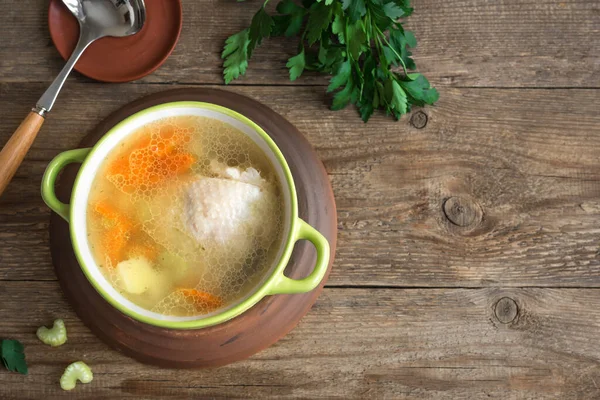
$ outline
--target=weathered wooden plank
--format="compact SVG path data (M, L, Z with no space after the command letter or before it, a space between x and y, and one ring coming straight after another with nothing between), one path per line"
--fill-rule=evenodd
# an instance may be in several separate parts
M238 90L271 106L304 131L323 159L332 181L338 206L340 234L336 263L329 284L333 285L432 286L600 286L600 117L595 109L600 99L600 90L536 90L456 89L444 90L438 107L424 109L428 122L424 129L412 127L421 110L397 123L380 115L363 125L351 109L333 113L325 109L323 89L319 87L245 87ZM0 279L55 279L50 265L47 234L48 212L39 198L39 186L45 165L56 153L75 147L88 130L116 108L140 96L165 88L157 85L132 85L70 84L16 177L0 201ZM0 107L3 111L0 140L3 144L25 113L28 99L42 89L40 84L0 84Z
M31 373L26 377L5 372L0 374L0 397L5 398L53 399L62 395L57 381L65 366L76 360L84 360L92 367L95 377L91 384L78 386L73 393L87 398L104 399L143 397L152 398L183 398L188 396L212 398L308 398L481 399L486 398L519 399L596 399L600 394L600 341L597 332L600 322L600 294L597 289L370 289L326 289L312 310L294 331L277 344L246 361L214 370L176 371L141 365L108 348L90 333L75 316L63 299L56 282L0 282L0 295L2 299L0 337L16 338L24 342ZM48 324L56 317L65 318L69 336L67 344L59 348L50 348L37 341L34 333L39 324ZM502 298L504 309L496 311L496 303Z
M600 15L597 2L593 0L550 2L514 0L491 2L484 0L468 0L457 2L440 2L436 0L414 1L415 13L408 21L408 27L414 30L419 41L415 54L419 68L437 85L466 86L541 87L600 87L600 40L594 40L600 25ZM163 67L142 82L222 83L220 55L225 38L248 25L260 2L255 1L242 3L223 1L184 1L184 24L181 39L174 53ZM47 2L6 2L0 2L0 23L3 39L0 43L0 82L50 82L64 64L51 43L47 27ZM248 75L242 82L256 84L290 84L285 63L297 48L295 39L268 40L252 59ZM313 75L300 79L297 83L327 83L324 78ZM85 78L77 75L78 82L87 82Z

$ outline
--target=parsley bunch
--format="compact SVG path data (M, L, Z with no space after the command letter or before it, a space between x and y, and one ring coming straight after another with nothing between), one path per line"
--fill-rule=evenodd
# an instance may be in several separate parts
M222 54L225 84L245 74L252 53L266 37L300 35L298 54L290 58L287 63L291 82L296 79L306 70L313 70L333 75L326 91L335 92L331 109L339 110L351 103L356 105L363 121L367 121L377 108L398 119L409 111L412 105L421 106L435 103L440 95L422 74L408 72L417 69L409 51L416 46L416 39L411 32L404 30L397 18L409 16L413 10L410 6L410 0L302 0L301 6L292 0L283 0L278 3L275 15L270 15L265 8L267 0L252 18L250 27L230 36L226 41Z

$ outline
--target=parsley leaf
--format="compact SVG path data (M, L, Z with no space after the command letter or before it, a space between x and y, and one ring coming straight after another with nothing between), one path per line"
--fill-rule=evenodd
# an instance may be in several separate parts
M395 21L400 17L404 15L404 10L396 5L392 2L388 2L390 3L387 3L383 6L383 10L386 16L392 20Z
M397 54L391 47L383 45L381 48L384 56L384 60L386 64L390 65L398 66L398 59Z
M397 6L403 10L404 14L404 16L409 16L413 13L413 9L410 5L410 0L393 0L393 1Z
M307 24L306 31L306 35L309 45L311 45L321 38L322 34L329 26L331 22L333 7L330 5L325 4L325 2L320 2L312 5L310 9L310 13Z
M280 16L276 16L275 23L276 29L282 29L283 34L287 37L296 35L300 32L304 18L306 14L306 10L302 7L296 4L291 0L283 0L278 4L276 9L278 13L283 14ZM282 21L279 23L276 21Z
M349 53L354 60L358 60L361 54L364 49L364 45L366 41L366 34L360 22L347 26L346 32L347 34L345 38L346 40L347 46Z
M331 108L333 110L339 110L347 106L351 102L356 102L358 95L358 91L353 74L351 62L348 60L340 65L338 72L331 82L328 88L328 92L345 85L344 89L337 92L334 96Z
M283 36L288 28L290 24L291 19L290 15L275 15L272 16L274 24L270 36L273 37Z
M28 368L26 362L25 363L24 346L19 341L15 340L2 340L0 345L0 349L2 361L4 365L9 371L16 372L26 375L28 374Z
M251 23L248 33L249 43L247 52L249 58L252 54L253 50L261 44L263 38L269 37L273 28L275 24L272 18L266 11L263 6L259 10L254 16Z
M344 108L348 105L351 100L353 95L356 88L352 78L350 78L346 85L344 89L336 93L333 100L332 106L332 110L339 110Z
M366 15L366 8L364 0L342 0L343 8L347 12L351 23L353 23L357 21L361 18Z
M342 46L333 43L325 38L321 39L321 44L316 55L316 59L313 59L313 63L309 68L317 70L321 72L334 73L338 70L339 66L345 59L345 53ZM313 51L313 56L315 55Z
M369 52L366 57L363 67L363 78L360 90L360 96L356 104L362 119L366 123L373 113L377 104L378 107L378 98L376 97L375 80L377 63L372 52Z
M301 75L304 70L305 66L305 58L304 47L300 53L295 56L290 58L285 66L289 69L290 80L293 81L297 79Z
M369 9L370 15L376 26L379 30L384 31L388 29L396 20L398 17L402 16L404 12L392 2L388 3L383 2L386 0L373 0L370 4Z
M344 16L340 13L336 13L334 20L332 24L332 33L336 35L338 39L341 44L345 44L345 40L344 36L345 26L346 26Z
M345 53L342 48L337 47L333 47L328 49L326 54L325 61L320 67L320 71L324 71L330 73L338 70L339 66L345 59Z
M225 60L223 64L224 68L223 72L225 83L229 84L232 80L237 79L240 75L244 75L247 69L249 56L248 51L248 46L250 42L248 38L248 28L229 37L226 42L224 49L222 53L222 58Z
M400 60L405 69L414 70L416 67L414 60L410 56L413 54L407 49L410 48L416 47L416 40L414 36L411 32L398 29L390 29L390 42L393 49L401 58L395 57L393 64L397 66Z
M335 76L333 76L327 89L328 93L335 90L348 82L351 74L351 67L350 62L351 61L347 60L341 64L339 69Z
M396 111L401 114L405 114L407 110L407 99L406 94L396 80L392 78L386 81L384 87L386 100L389 104L391 109Z
M431 88L429 81L421 74L413 74L417 76L408 77L413 79L406 81L400 81L400 84L412 98L414 103L421 106L428 104L434 104L439 98L439 93L435 88Z

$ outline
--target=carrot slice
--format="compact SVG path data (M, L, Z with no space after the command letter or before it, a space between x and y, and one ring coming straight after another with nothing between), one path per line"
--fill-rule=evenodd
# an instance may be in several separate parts
M172 177L187 172L197 160L193 155L185 152L181 152L181 148L192 139L190 133L175 132L174 128L170 126L161 128L160 138L153 140L147 135L141 138L130 153L117 159L108 167L108 176L123 176L118 179L112 179L116 186L128 193L140 188L144 189L155 187Z
M181 288L176 291L184 295L187 299L191 300L195 303L197 303L197 308L201 311L206 311L207 307L211 311L219 308L224 304L221 298L212 294L194 289Z
M133 222L128 218L124 216L120 213L111 205L105 201L100 201L95 204L94 210L105 218L109 220L113 226L118 228L123 231L129 231L133 226Z
M188 171L191 167L196 161L196 159L193 155L186 153L181 153L176 156L174 165L175 165L175 174L181 174Z
M112 205L105 201L100 201L94 205L94 210L98 213L105 219L105 223L108 228L104 233L102 240L102 245L106 254L109 258L114 268L118 262L122 260L123 252L127 244L134 223L128 218L119 213Z
M129 160L128 156L119 157L119 158L112 162L108 168L108 175L123 175L124 177L128 177L130 171Z
M121 230L119 226L116 226L107 230L103 237L102 243L106 254L110 260L113 268L122 260L123 251L127 243L127 236L125 232Z
M94 210L100 214L104 217L111 219L115 219L115 218L117 214L116 210L109 204L105 201L99 201L99 202L95 204Z
M113 175L120 174L125 176L129 176L130 172L130 155L137 150L143 149L149 146L151 142L151 137L147 135L143 135L132 147L132 150L128 154L124 154L116 160L112 162L108 169L109 174Z

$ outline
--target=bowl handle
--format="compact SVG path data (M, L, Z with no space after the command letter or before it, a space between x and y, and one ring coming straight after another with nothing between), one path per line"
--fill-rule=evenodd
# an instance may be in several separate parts
M317 259L315 268L309 276L305 278L297 280L286 277L282 272L274 282L268 292L269 295L278 294L288 294L305 293L310 291L317 287L325 276L330 260L330 249L328 241L323 235L310 225L303 220L298 218L295 231L294 242L304 239L309 240L315 246L317 253Z
M69 212L70 206L59 201L55 193L55 185L56 179L60 171L67 165L76 162L81 163L84 161L91 150L91 148L85 148L66 151L56 156L49 164L45 171L42 181L41 192L43 200L48 206L51 209L68 222L69 222Z

